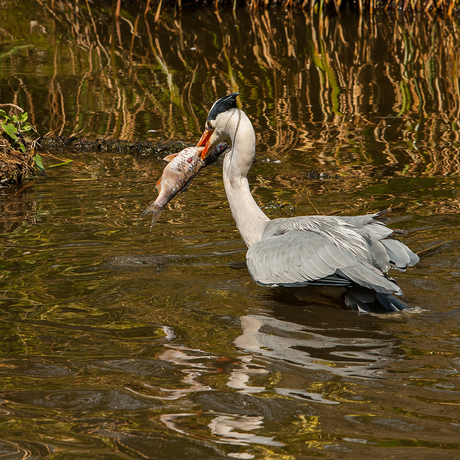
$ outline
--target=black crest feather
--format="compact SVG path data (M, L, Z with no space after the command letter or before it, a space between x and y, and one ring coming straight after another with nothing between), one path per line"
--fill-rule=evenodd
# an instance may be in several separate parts
M216 119L217 115L226 111L232 108L236 108L237 104L236 99L239 94L240 93L236 92L221 98L216 101L213 105L211 109L208 114L207 121Z

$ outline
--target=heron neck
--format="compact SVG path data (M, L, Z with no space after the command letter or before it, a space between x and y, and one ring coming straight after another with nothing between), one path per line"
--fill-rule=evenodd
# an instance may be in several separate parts
M255 153L255 134L251 122L243 112L239 110L238 124L234 127L232 139L232 150L228 152L224 160L223 173L223 181L233 218L244 242L249 247L253 244L261 239L265 224L269 219L259 207L252 196L249 186L247 175L253 161Z

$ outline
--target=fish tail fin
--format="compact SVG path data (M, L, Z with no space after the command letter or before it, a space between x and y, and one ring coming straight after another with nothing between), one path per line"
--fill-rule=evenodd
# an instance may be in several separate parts
M148 215L148 214L152 214L152 218L151 222L150 227L151 228L155 225L162 210L162 209L157 206L155 202L151 204L142 212L141 217L144 217Z

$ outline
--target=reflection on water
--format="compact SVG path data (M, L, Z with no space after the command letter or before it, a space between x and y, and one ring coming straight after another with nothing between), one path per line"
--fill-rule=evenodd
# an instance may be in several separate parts
M254 316L241 317L242 335L234 339L234 345L252 354L250 359L247 355L243 361L241 369L235 370L230 387L251 393L262 392L265 388L247 386L251 376L265 372L260 367L251 363L254 354L263 358L268 358L270 362L277 361L285 362L284 366L292 368L289 372L298 373L305 369L320 371L347 377L378 377L384 364L391 356L395 341L387 338L344 337L328 336L304 326L270 317ZM312 399L318 402L333 403L323 399L322 395L301 390L297 388L282 388L278 386L274 390L279 394L300 398ZM324 333L331 334L329 327Z
M410 23L382 15L360 18L348 15L319 22L300 12L290 15L274 11L266 11L250 14L244 9L216 12L211 8L187 9L180 15L164 14L157 23L135 9L123 11L121 22L114 22L107 11L87 5L84 9L73 3L61 2L59 14L49 12L54 2L28 0L15 7L0 9L0 21L10 29L2 37L5 53L0 80L2 99L18 102L29 112L42 133L133 139L147 136L189 140L200 134L207 111L216 97L238 89L245 109L252 115L261 151L298 164L300 155L318 156L324 166L339 165L350 174L415 175L450 174L460 172L456 153L459 146L458 116L460 104L458 88L460 49L458 42L459 25L455 20L428 20ZM23 24L28 20L35 25L30 29ZM56 41L51 31L64 38Z
M273 446L282 446L285 444L274 441L273 438L269 438L264 436L256 436L247 432L263 428L263 417L252 417L244 416L240 417L218 416L211 421L208 425L212 434L222 439L223 437L229 444L247 445L247 443L258 444Z
M48 177L31 180L26 188L0 191L0 458L156 458L160 459L343 458L453 458L460 447L460 340L460 243L458 158L459 50L458 23L397 21L379 15L365 22L346 15L317 25L300 14L291 17L272 10L249 16L246 11L184 10L182 16L163 16L158 24L123 9L120 24L113 24L91 3L60 3L66 14L55 16L47 8L49 2L25 1L0 7L0 97L23 106L42 132L136 139L152 136L196 142L212 100L231 90L240 90L242 103L258 132L258 155L249 179L257 200L271 217L319 213L354 214L392 207L393 225L409 232L403 240L422 257L416 269L396 275L412 311L390 316L360 316L328 306L294 303L253 283L244 265L245 247L236 230L226 202L219 165L213 165L167 207L152 231L139 214L155 198L154 185L165 165L156 158L103 152L65 155L79 161L48 170Z
M0 234L13 231L24 223L28 223L31 224L36 222L36 217L37 213L36 204L30 196L26 188L24 189L17 187L9 190L0 188Z

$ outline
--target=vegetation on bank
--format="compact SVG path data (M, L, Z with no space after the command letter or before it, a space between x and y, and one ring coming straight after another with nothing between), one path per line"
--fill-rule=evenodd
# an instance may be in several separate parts
M182 142L127 141L118 139L98 139L92 140L75 136L67 137L63 136L57 137L40 137L33 127L28 122L28 113L15 104L0 104L0 186L17 185L30 176L38 174L43 175L45 171L41 155L37 151L43 151L63 153L67 151L80 152L96 152L100 151L118 153L127 153L135 155L149 155L161 158L172 153L176 153L188 145ZM58 159L60 163L50 165L49 168L65 165L73 161L68 159L63 160L49 153L43 153L43 155ZM1 108L9 106L19 114L9 114Z
M28 113L18 106L14 104L0 104L0 186L16 185L37 172L44 172L43 166L40 155L35 152L37 133L28 121ZM5 112L8 108L10 109L10 113Z

